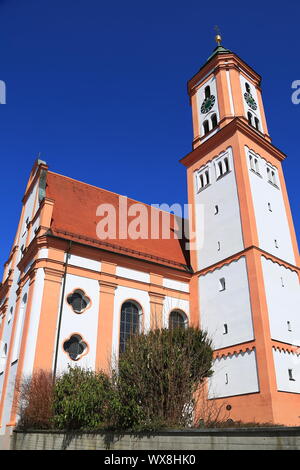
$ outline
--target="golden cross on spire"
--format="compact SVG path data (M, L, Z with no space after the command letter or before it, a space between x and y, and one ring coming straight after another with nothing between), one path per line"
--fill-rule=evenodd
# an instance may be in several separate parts
M221 44L222 38L220 34L220 30L218 26L219 25L215 25L214 29L216 32L215 40L217 43L219 47Z

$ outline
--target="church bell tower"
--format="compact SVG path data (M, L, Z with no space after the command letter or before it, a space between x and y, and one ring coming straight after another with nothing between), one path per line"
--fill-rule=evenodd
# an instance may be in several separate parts
M188 82L193 124L193 150L180 161L187 167L188 193L190 208L190 233L195 235L191 243L191 261L194 274L191 286L191 309L194 322L207 329L213 341L215 353L214 372L209 384L208 399L227 404L231 418L248 422L300 425L300 326L299 253L281 163L287 157L271 143L265 116L261 88L261 77L237 55L221 45L221 36L216 37L218 45L206 62Z

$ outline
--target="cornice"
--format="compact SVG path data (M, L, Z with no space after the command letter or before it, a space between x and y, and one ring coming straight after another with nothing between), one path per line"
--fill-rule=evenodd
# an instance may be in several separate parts
M233 355L237 355L241 354L255 350L255 344L251 345L251 346L247 344L248 345L240 345L224 348L221 350L214 351L214 359L220 359L224 357L228 357L228 356L232 357Z
M286 158L285 154L271 143L260 133L250 126L248 124L245 118L235 117L226 125L220 129L217 133L213 135L207 140L193 150L180 160L181 163L188 168L202 158L225 142L228 138L232 137L235 133L239 132L251 139L260 146L280 161L282 161Z
M223 266L231 264L233 262L237 261L246 256L249 251L253 250L259 253L260 256L264 257L269 260L282 266L296 272L300 272L300 268L279 258L278 258L273 255L254 245L252 245L243 249L242 251L235 253L228 257L213 264L194 272L193 276L207 275L205 274L211 273L223 267Z

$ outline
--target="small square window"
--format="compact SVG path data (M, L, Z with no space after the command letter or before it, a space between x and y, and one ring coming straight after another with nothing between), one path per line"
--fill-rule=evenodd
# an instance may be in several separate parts
M292 369L288 369L289 380L291 381L295 381L294 377L293 376L293 370Z
M225 324L223 326L223 334L228 334L228 326L229 325Z
M226 289L226 285L225 278L221 278L220 280L219 278L219 291L224 291Z
M214 213L216 216L219 212L219 206L217 205L215 205Z

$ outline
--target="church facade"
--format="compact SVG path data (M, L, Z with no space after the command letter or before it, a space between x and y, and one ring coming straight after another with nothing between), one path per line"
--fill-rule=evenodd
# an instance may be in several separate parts
M107 191L52 172L44 161L37 160L30 175L23 199L22 212L14 243L5 266L0 292L0 433L16 425L16 380L39 369L52 370L56 375L72 364L109 371L123 349L129 333L156 328L195 325L207 330L214 343L214 373L209 382L207 399L226 403L231 419L252 422L300 425L300 326L299 253L282 168L285 155L273 145L268 132L260 87L261 77L237 55L218 44L212 55L187 84L192 111L194 136L192 151L180 161L187 168L190 240L185 234L186 221L160 210ZM157 220L160 228L147 236L128 236L128 226L138 211L149 229ZM101 236L103 215L114 209L111 221L116 227L105 237Z

